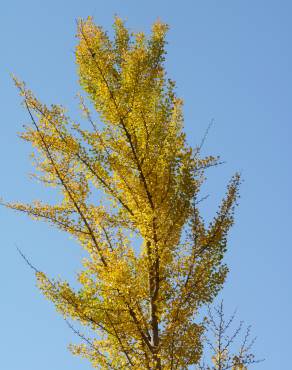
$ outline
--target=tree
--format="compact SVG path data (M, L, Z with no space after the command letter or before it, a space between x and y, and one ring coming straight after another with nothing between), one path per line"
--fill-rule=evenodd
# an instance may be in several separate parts
M89 255L83 262L84 268L77 276L81 289L73 288L65 281L51 278L36 269L37 284L46 297L54 303L57 309L66 319L75 320L89 329L91 334L86 336L69 324L83 340L82 344L69 346L72 352L90 360L93 367L106 369L185 369L198 364L203 353L205 321L199 319L202 307L213 302L224 283L228 270L223 260L227 245L227 234L234 221L233 214L238 195L239 175L235 174L228 185L226 194L212 222L207 225L200 213L200 187L205 179L205 170L220 163L217 156L201 157L200 148L192 148L187 144L183 130L182 100L176 96L174 82L167 78L164 66L167 25L156 21L148 38L142 33L131 34L119 18L114 19L114 41L89 18L78 22L78 44L76 50L76 58L80 82L99 116L100 124L95 123L84 99L80 97L80 106L92 128L86 128L70 120L63 107L57 105L47 106L41 103L23 83L15 79L32 122L20 136L35 148L33 155L36 171L35 177L46 185L58 188L62 196L61 202L53 205L38 201L31 204L7 203L8 207L24 212L36 219L45 220L73 236Z
M199 370L247 370L247 365L248 365L260 362L263 360L256 360L254 355L251 351L256 338L250 339L251 326L247 326L241 342L237 347L240 349L235 349L235 343L239 341L239 337L243 330L244 322L240 321L239 325L232 330L232 325L233 327L236 311L226 320L223 307L223 300L220 304L212 310L209 305L205 325L205 342L211 351L212 354L211 359L212 365L208 365L201 361L201 362L198 366Z

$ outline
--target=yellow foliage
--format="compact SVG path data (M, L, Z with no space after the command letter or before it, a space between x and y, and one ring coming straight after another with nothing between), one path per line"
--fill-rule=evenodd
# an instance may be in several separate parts
M143 33L133 34L128 31L121 19L116 18L114 24L115 40L110 40L106 32L89 18L78 22L76 61L81 85L88 95L100 117L100 126L95 125L82 97L80 103L84 114L92 125L92 131L70 121L62 107L55 105L48 107L40 102L23 83L15 80L33 122L20 136L35 148L34 160L38 179L47 185L58 187L63 198L59 204L51 205L40 202L30 204L12 203L7 206L49 222L72 235L89 254L84 263L84 270L77 276L82 288L77 291L61 280L51 280L43 273L37 273L38 286L66 318L77 320L94 331L96 335L83 344L70 346L73 353L89 359L94 367L100 369L185 369L199 361L202 353L202 335L205 327L197 318L200 307L212 301L222 287L227 273L227 268L222 261L226 247L227 232L233 223L233 211L237 196L239 175L232 179L222 204L210 225L205 225L196 202L204 176L205 169L218 163L218 157L199 158L199 151L191 148L186 142L183 127L182 100L176 96L174 82L168 79L164 68L166 24L158 22L153 25L151 35L147 38ZM142 244L136 248L130 235L138 236ZM104 196L97 197L96 190Z

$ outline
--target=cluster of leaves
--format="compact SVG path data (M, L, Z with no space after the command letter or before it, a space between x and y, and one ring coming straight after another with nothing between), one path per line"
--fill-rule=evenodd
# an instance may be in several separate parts
M84 268L77 278L82 287L77 291L65 281L52 279L42 272L36 271L38 284L45 296L54 303L58 311L67 319L75 320L93 330L93 337L81 336L85 343L69 346L73 353L89 359L96 369L184 369L199 363L203 349L205 322L198 319L199 310L203 305L212 303L224 283L228 269L222 261L227 247L227 234L233 223L233 212L238 194L239 174L233 177L219 209L212 222L206 225L200 214L197 199L206 168L218 165L218 157L200 158L200 150L191 148L186 142L183 127L182 100L176 97L174 81L167 79L164 67L166 25L156 21L148 38L143 33L131 34L119 18L114 19L114 41L89 18L78 23L78 44L76 48L76 60L81 84L99 116L101 124L95 123L83 99L79 101L83 112L91 125L91 129L84 128L70 120L61 106L55 105L49 107L41 103L23 83L15 79L32 122L20 136L34 146L35 177L46 185L57 187L62 195L60 203L53 205L38 201L31 204L9 203L8 207L24 212L37 219L45 220L73 236L88 253L88 258L84 260ZM141 246L135 247L129 234L141 239Z

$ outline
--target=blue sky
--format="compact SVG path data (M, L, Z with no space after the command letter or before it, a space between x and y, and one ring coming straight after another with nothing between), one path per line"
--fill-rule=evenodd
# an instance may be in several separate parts
M238 308L238 317L252 325L253 334L258 337L255 349L258 356L267 360L253 368L269 370L288 369L290 364L292 322L291 271L291 182L292 50L291 45L292 23L292 1L250 0L184 0L178 1L152 0L62 1L12 0L1 3L0 25L1 39L0 79L1 110L0 153L1 172L0 195L9 200L29 200L48 197L47 190L29 180L27 174L31 169L29 158L30 148L18 139L17 133L28 119L9 75L11 71L24 80L44 102L64 104L74 118L78 120L77 102L74 97L79 90L73 53L75 44L76 18L92 15L97 23L109 30L115 13L125 18L132 29L148 31L152 22L159 17L170 25L167 66L170 76L177 81L178 92L185 102L185 128L190 144L195 145L199 143L211 119L215 121L204 147L205 154L219 154L226 163L208 172L208 183L202 188L202 195L211 194L203 205L207 219L216 212L216 207L225 190L225 185L236 170L241 171L244 181L241 190L240 205L236 213L236 224L231 234L227 259L231 271L223 295L227 311ZM0 270L1 292L0 310L1 324L1 370L32 370L91 369L85 359L73 358L66 348L69 341L78 341L51 304L44 299L35 287L34 276L17 254L15 244L41 269L54 276L59 274L72 280L73 274L79 269L80 249L71 239L44 223L39 223L0 207L2 261Z

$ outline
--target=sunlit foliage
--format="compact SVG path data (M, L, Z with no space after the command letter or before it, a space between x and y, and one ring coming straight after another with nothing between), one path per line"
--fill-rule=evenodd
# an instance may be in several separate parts
M20 136L34 147L35 176L46 185L60 189L62 200L53 206L40 201L31 204L9 203L9 207L25 212L37 219L42 219L73 236L88 253L88 258L83 261L84 269L77 277L81 288L76 290L65 281L52 279L40 271L36 274L40 289L66 319L74 320L91 329L92 336L79 335L84 339L82 344L69 346L72 352L90 360L95 369L185 369L199 363L203 348L204 321L199 320L200 307L212 302L224 283L228 269L222 261L226 250L227 234L233 223L233 214L240 177L235 175L228 186L226 195L209 225L205 223L198 207L200 187L205 179L204 173L207 168L218 164L218 157L201 157L199 148L192 148L187 144L183 130L182 100L176 96L174 82L167 78L164 66L167 25L157 22L153 25L151 36L141 33L131 34L120 18L115 19L113 40L89 18L78 22L78 44L76 48L76 61L81 85L99 116L100 124L95 123L84 100L80 100L81 109L91 125L91 130L71 121L62 107L57 105L45 106L22 82L16 81L32 122Z

